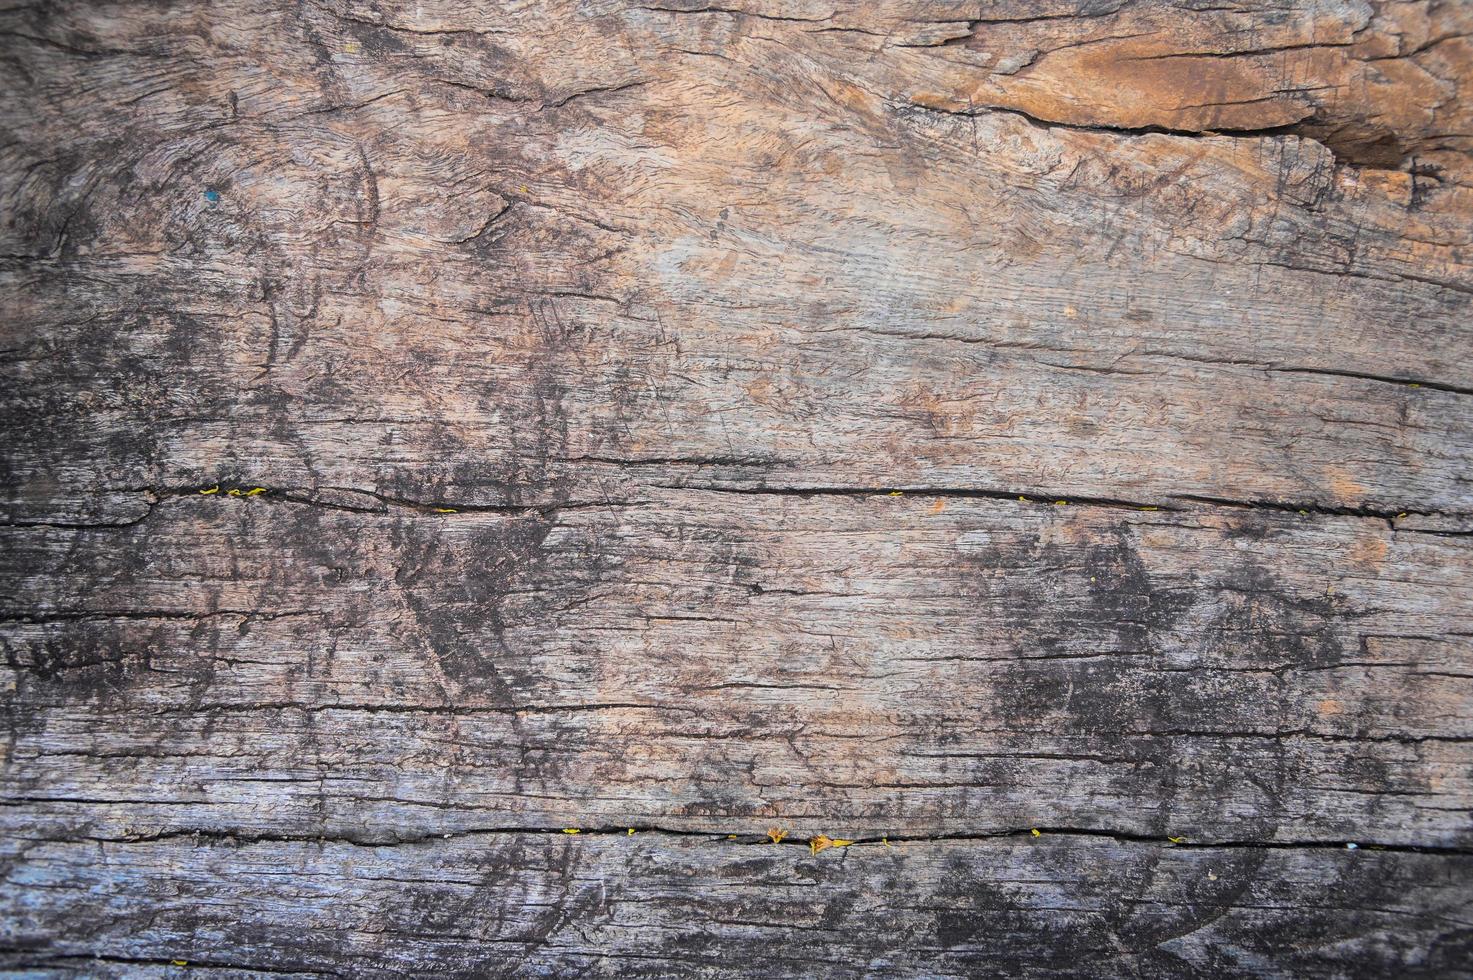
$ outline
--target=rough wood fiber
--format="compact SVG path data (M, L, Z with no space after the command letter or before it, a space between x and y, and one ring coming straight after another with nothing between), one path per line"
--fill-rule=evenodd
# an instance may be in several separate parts
M1473 387L1473 4L1461 2L661 2L74 3L0 10L1 634L5 734L0 782L0 968L39 975L308 974L1473 976Z

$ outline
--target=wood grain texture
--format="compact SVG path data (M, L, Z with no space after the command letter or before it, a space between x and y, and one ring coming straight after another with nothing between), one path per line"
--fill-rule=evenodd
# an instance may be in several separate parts
M299 973L318 975L1473 976L1473 116L1473 5L1461 2L819 2L175 2L150 6L76 1L0 10L0 284L5 302L0 421L1 970L48 976Z

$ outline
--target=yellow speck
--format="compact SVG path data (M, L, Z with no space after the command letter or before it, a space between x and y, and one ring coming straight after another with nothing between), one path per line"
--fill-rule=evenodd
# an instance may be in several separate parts
M1144 511L1156 511L1160 509L1156 506L1144 506L1139 508L1139 510Z
M893 490L888 495L892 497L897 497L903 495L903 491L897 490Z
M1055 505L1067 505L1068 501L1065 499L1055 500Z
M245 493L245 496L255 496L261 494L266 493L267 489L263 487L255 487Z
M1415 383L1411 383L1408 387L1415 388L1419 388L1421 384Z
M434 512L439 513L457 513L456 509L452 508L437 507L433 508Z
M853 845L856 841L845 839L833 839L831 842L833 847L841 848Z
M576 834L580 833L580 828L564 828L562 832L566 834Z
M1401 512L1396 515L1396 519L1402 519L1408 516L1407 515L1406 512Z
M882 842L883 846L887 847L887 848L891 846L888 840L888 837L882 837Z
M767 835L773 844L780 843L787 835L786 830L777 826L768 828Z
M728 840L735 840L737 839L737 835L733 834L726 835Z
M198 491L200 495L210 495L217 494L220 489L218 485L212 487L207 489L202 489Z
M1304 509L1300 509L1299 508L1298 513L1302 515L1307 515L1308 511Z
M175 959L171 961L172 965L179 966L186 966L188 961L179 959Z
M1029 502L1029 498L1025 496L1020 495L1017 499L1021 502Z
M1030 831L1032 836L1036 838L1041 836L1041 832L1038 829L1034 828Z
M229 496L238 497L242 495L242 491L238 488L233 488L228 491Z
M631 827L627 829L627 836L633 836L636 832L636 828Z
M1187 839L1184 837L1167 836L1167 840L1174 844L1180 844L1185 843Z
M349 41L344 44L343 49L346 54L358 54L361 50L361 45L356 41Z

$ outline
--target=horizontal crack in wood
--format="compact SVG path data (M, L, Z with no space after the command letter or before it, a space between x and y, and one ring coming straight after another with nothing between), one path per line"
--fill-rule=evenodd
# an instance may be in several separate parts
M151 835L32 838L53 843L83 840L123 844L146 844L172 840L196 840L247 845L261 843L303 843L338 844L368 848L415 846L443 840L519 835L548 837L576 842L579 838L649 836L697 840L718 845L763 846L771 844L809 848L809 839L786 836L775 843L767 834L719 829L691 830L644 824L638 825L602 825L593 827L507 826L462 829L409 837L380 838L369 836L256 833L211 829L179 829ZM955 832L927 835L905 834L854 837L850 846L884 846L892 844L963 843L981 844L1030 839L1045 847L1049 837L1094 838L1129 844L1200 850L1359 850L1461 857L1473 856L1473 846L1419 845L1369 840L1356 841L1316 839L1288 840L1193 840L1097 828L1043 826L979 832Z

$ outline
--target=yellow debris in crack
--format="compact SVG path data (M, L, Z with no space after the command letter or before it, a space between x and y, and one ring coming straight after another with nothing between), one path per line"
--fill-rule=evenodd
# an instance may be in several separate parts
M1032 828L1030 832L1032 836L1036 838L1041 836L1041 832L1036 828Z
M217 494L221 488L217 485L207 489L202 489L197 492L201 495L210 495Z
M1187 842L1187 837L1168 836L1167 840L1174 844L1181 844Z
M457 513L456 509L452 508L436 507L432 509L436 513Z
M267 492L267 489L263 487L254 487L243 495L248 497L255 496Z
M850 846L856 842L852 840L830 838L826 835L821 834L809 839L810 848L813 855L830 848L841 848Z
M767 831L767 835L774 844L780 843L787 835L786 830L780 827L774 826Z
M580 833L580 828L564 828L562 832L566 834L576 834Z
M636 832L636 828L631 827L627 829L627 836L633 836Z

